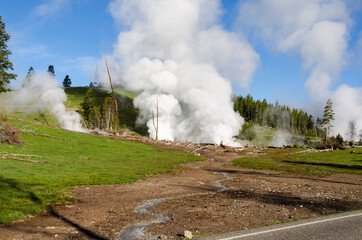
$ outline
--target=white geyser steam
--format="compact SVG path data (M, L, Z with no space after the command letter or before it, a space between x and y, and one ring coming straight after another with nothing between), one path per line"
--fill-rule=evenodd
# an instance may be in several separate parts
M310 74L304 85L308 90L311 101L311 106L309 106L309 111L320 116L328 98L331 98L334 104L335 117L334 126L332 130L333 134L339 133L346 136L349 120L355 121L358 129L362 129L362 88L353 88L344 84L340 86L334 91L331 90L344 66L347 64L348 54L347 50L349 37L349 29L352 24L345 1L339 0L297 0L293 1L257 0L243 2L241 6L240 11L239 24L245 27L250 27L257 37L263 40L270 48L275 49L283 53L297 53L302 58L304 70L310 70Z
M74 111L67 111L63 103L66 101L67 97L63 89L59 85L56 79L48 73L40 72L27 77L24 80L21 88L10 93L6 99L3 105L9 107L13 110L21 109L27 112L33 112L46 110L55 116L61 127L68 130L81 132L85 132L85 130L82 126L81 121L81 116Z
M120 33L113 55L109 57L111 64L111 70L119 75L113 77L115 82L121 84L129 89L142 92L134 101L135 106L140 109L141 113L140 119L147 123L151 137L155 139L155 129L153 125L153 118L156 114L156 105L159 104L159 139L199 142L234 144L233 136L237 135L243 121L239 115L233 111L231 81L236 81L243 87L248 87L251 77L257 66L259 57L248 43L234 34L226 31L216 23L221 12L219 0L116 0L110 3L110 10L114 18L124 25L125 30ZM105 84L108 79L103 79Z

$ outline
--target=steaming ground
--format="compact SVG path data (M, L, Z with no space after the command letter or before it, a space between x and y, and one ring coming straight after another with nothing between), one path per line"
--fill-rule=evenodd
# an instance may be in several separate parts
M60 126L65 129L73 131L83 132L87 131L82 127L81 120L81 116L74 111L66 111L64 104L67 98L63 88L60 87L58 81L48 73L40 72L24 79L21 88L10 93L7 96L2 102L2 106L6 108L6 111L12 112L19 111L25 111L28 113L35 113L41 111L48 111L55 116Z
M111 60L111 70L116 74L113 78L116 82L131 90L142 92L134 101L136 107L141 110L141 117L139 121L146 122L150 136L155 139L155 131L152 114L156 112L157 100L159 104L159 139L184 141L218 143L222 142L229 145L234 145L233 136L238 134L244 120L233 110L231 81L237 81L242 87L247 87L256 68L259 56L246 41L234 34L226 31L217 23L220 12L220 1L211 0L158 0L154 1L140 0L133 1L115 0L110 5L110 10L114 18L123 24L126 30L120 33ZM105 84L109 79L103 79ZM106 76L105 73L99 76Z

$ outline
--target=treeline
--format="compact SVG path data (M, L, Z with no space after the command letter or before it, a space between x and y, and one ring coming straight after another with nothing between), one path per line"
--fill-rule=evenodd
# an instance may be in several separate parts
M303 135L308 136L316 136L320 137L323 136L323 129L320 127L321 119L317 118L316 121L311 114L309 114L301 109L292 109L288 106L279 104L278 101L275 104L269 103L264 99L263 101L258 100L254 100L252 96L249 93L246 97L240 96L234 98L234 110L240 113L241 116L248 122L252 122L261 126L265 126L279 129L283 129Z

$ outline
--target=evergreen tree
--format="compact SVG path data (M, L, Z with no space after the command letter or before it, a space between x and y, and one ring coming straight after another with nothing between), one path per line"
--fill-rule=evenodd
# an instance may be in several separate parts
M28 71L27 76L28 77L30 77L34 75L35 71L33 67L31 66Z
M349 133L350 137L350 141L353 142L354 142L354 139L356 135L356 126L355 121L351 120L350 119L348 126Z
M28 71L27 74L22 83L22 87L23 86L27 85L30 81L31 77L35 74L34 68L31 66Z
M233 98L234 100L234 110L240 114L247 122L252 121L256 124L263 126L266 126L274 128L281 128L286 130L293 131L300 134L314 136L312 135L321 134L321 131L317 129L312 116L305 112L300 109L292 109L285 105L280 105L278 101L274 104L269 104L265 99L262 101L258 100L254 100L252 96L249 94L245 97L241 96Z
M344 142L343 138L339 132L336 137L336 141L337 140L339 144L343 145L343 140Z
M81 110L80 112L83 117L84 121L90 129L93 125L92 124L92 114L96 115L97 111L96 107L96 101L94 91L92 88L89 88L86 93L83 101L81 104L82 109Z
M10 35L5 31L5 25L2 21L2 17L0 15L0 93L3 92L12 90L8 87L8 83L9 84L11 79L15 79L17 75L12 73L8 73L7 71L10 70L14 70L13 68L13 64L9 59L9 55L11 55L11 51L7 49L7 45L6 42L10 39Z
M53 77L55 77L54 65L53 67L53 65L49 65L48 68L47 72Z
M321 124L324 128L326 132L325 138L326 137L325 141L327 142L328 137L330 128L334 126L331 123L332 120L334 120L334 117L333 104L330 98L327 101L326 105L324 109L324 114L322 119Z
M63 87L70 87L72 82L71 83L71 78L70 80L69 75L66 75L63 81Z
M242 128L239 133L239 138L244 139L251 141L255 139L256 135L256 130L255 132L253 121L249 121L251 122L244 122Z

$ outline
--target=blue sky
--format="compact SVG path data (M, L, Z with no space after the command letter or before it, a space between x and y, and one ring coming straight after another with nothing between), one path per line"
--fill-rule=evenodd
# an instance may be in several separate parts
M18 87L22 79L26 74L31 65L37 70L42 70L46 71L49 65L54 65L56 77L61 82L67 74L72 80L74 86L81 86L88 85L94 72L90 67L105 54L112 54L113 46L117 41L117 36L121 30L121 26L115 22L110 13L108 6L110 1L90 0L10 0L1 0L0 14L6 25L6 31L13 36L8 44L12 52L11 59L14 63L15 73L19 76L17 81L12 81L12 86ZM271 102L278 100L282 103L302 107L308 100L308 93L304 86L306 80L310 74L310 70L301 68L303 60L298 54L277 52L261 42L256 40L251 33L244 32L244 36L259 55L260 61L248 90L243 89L236 84L233 84L233 89L236 95L250 93L257 99L266 99ZM350 28L350 36L347 49L349 59L332 86L332 90L337 88L342 84L347 84L353 87L362 87L362 59L357 45L362 35L362 4L351 4L352 0L346 2L350 12L350 16L353 22ZM223 0L223 13L220 24L227 30L235 29L235 22L239 15L238 7L245 1L229 0Z

